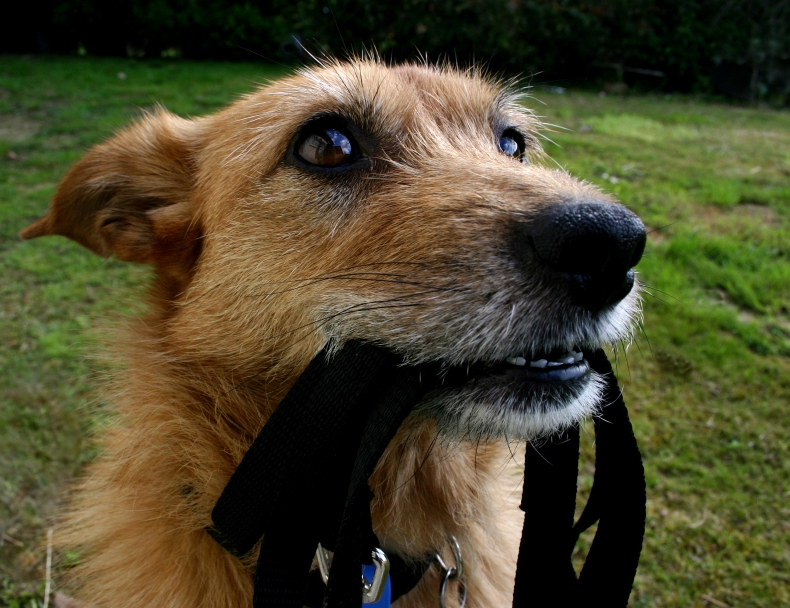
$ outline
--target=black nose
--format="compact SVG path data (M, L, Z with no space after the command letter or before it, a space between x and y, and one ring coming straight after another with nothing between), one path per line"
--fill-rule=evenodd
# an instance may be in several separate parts
M561 275L567 282L573 302L594 312L620 301L631 291L634 281L634 267L642 256L646 241L646 231L643 223L636 215L621 205L599 202L584 201L556 205L532 222L521 229L522 236L527 238L534 252L532 263L543 265L551 272Z

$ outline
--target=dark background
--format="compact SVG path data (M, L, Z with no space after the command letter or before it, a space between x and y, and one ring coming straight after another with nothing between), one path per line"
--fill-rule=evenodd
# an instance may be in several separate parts
M715 92L739 99L790 103L790 0L406 0L397 4L380 0L276 0L263 3L246 0L54 0L16 4L17 17L6 14L0 29L0 53L49 53L234 60L266 59L289 63L307 60L306 52L340 54L375 47L386 59L413 59L421 52L433 60L445 56L463 63L475 61L508 74L535 75L533 81L565 86L599 86L685 92Z

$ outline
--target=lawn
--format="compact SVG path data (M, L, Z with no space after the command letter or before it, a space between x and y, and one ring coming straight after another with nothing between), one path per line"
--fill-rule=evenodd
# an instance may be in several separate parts
M758 108L735 107L682 96L599 96L595 93L536 89L528 104L554 127L545 146L552 161L612 192L643 218L650 231L647 252L638 269L646 285L644 331L617 363L645 460L648 482L648 530L631 605L765 607L790 605L790 376L790 113ZM93 357L92 336L120 315L134 314L148 275L144 268L101 259L62 238L21 243L15 234L44 211L60 177L86 149L158 102L184 117L210 112L285 70L262 64L233 64L74 58L0 58L0 554L0 606L40 606L45 553L42 541L71 479L94 454L89 435L103 424L104 406L91 391L108 367Z

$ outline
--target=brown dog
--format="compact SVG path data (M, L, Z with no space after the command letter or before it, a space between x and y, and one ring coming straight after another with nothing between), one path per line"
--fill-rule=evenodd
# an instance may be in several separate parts
M234 558L205 532L214 504L256 434L316 353L327 344L337 349L350 338L383 345L413 362L437 361L470 370L466 385L429 394L392 440L372 479L374 527L385 551L408 557L447 550L447 537L456 536L466 558L469 608L510 606L519 535L518 484L506 438L536 438L596 412L600 381L583 360L583 350L627 339L640 305L633 270L645 243L640 220L592 186L541 166L536 119L518 103L517 96L476 73L413 64L395 68L365 60L307 69L249 95L218 114L189 121L159 110L91 151L62 180L48 215L21 232L24 238L63 234L99 254L156 267L148 317L127 328L119 358L124 367L111 392L117 421L104 437L104 453L91 467L58 534L62 545L82 548L82 561L75 571L79 597L92 606L241 607L251 605L251 565ZM433 568L397 606L438 606L438 573Z

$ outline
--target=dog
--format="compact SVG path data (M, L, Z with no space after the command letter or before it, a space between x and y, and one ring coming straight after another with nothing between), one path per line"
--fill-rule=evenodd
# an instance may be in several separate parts
M452 561L447 538L456 537L465 558L469 608L510 606L523 515L517 508L520 481L510 441L538 439L597 413L601 381L585 362L584 351L628 340L640 312L639 284L633 269L645 248L645 228L635 215L599 189L545 163L539 140L540 121L520 103L519 93L478 71L421 64L390 66L374 58L311 66L246 96L214 115L187 120L159 109L88 152L61 181L47 215L20 232L23 238L63 234L98 254L154 266L147 314L119 332L114 357L120 364L108 392L116 418L101 438L102 453L87 471L56 534L60 546L80 549L80 563L71 570L76 596L89 607L234 607L251 605L253 556L236 559L206 533L214 504L254 438L301 373L321 349L338 350L351 339L384 346L411 363L435 362L468 375L465 383L426 394L388 446L371 479L373 527L385 551L411 560L438 551ZM401 608L438 606L439 571L431 568L414 590L395 603Z

